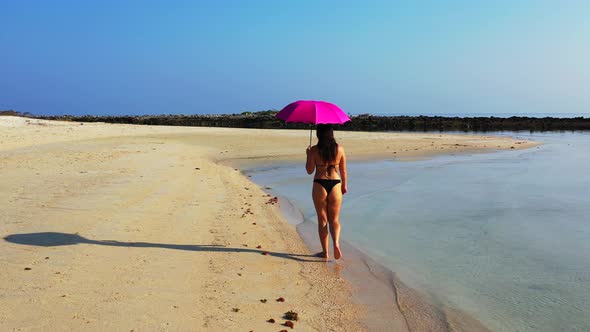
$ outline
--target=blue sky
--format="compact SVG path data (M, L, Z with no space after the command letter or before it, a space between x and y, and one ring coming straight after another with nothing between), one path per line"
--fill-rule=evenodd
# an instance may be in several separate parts
M590 113L590 1L503 0L491 1L223 1L16 1L0 0L0 108L42 114L154 114L233 113L280 108L297 99L317 99L335 102L351 114L546 113Z

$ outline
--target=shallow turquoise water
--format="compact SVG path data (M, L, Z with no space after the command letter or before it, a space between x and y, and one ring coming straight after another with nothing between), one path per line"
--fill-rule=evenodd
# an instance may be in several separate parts
M405 162L390 160L375 162L349 163L349 193L345 197L341 215L343 238L396 272L403 282L429 295L433 301L465 311L495 331L590 331L590 206L590 135L581 133L528 134L511 133L520 137L544 142L544 146L521 151L508 151L483 154L445 156L423 161ZM273 190L291 201L307 219L316 219L310 195L312 178L306 174L302 165L261 168L249 171L254 181Z

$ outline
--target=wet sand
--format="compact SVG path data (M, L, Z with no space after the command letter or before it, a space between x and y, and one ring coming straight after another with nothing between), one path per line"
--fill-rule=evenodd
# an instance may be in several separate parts
M344 278L334 273L331 266L314 257L293 226L286 222L271 197L242 174L239 167L304 160L309 131L116 125L112 124L59 122L0 116L0 168L3 172L0 187L0 264L0 330L154 330L282 330L283 313L293 310L300 314L294 328L301 330L362 330L367 308L352 300L352 288ZM467 152L528 147L535 144L497 137L427 134L336 132L337 138L344 145L351 160L378 158L416 158L441 153ZM277 323L267 323L272 317Z

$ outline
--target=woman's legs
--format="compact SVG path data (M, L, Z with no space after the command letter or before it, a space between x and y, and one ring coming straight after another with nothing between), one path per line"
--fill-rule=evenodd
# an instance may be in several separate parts
M340 229L339 216L342 200L341 184L336 184L332 189L327 199L327 217L334 246L334 256L336 260L342 257L339 244L340 233Z
M328 231L327 196L326 190L319 184L314 182L312 192L312 196L318 218L318 231L321 245L323 250L322 257L327 258L329 257L328 252Z

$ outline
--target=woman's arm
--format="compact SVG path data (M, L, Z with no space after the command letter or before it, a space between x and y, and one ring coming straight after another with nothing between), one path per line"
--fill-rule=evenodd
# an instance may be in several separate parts
M345 152L343 147L341 147L340 146L342 155L339 164L339 169L342 183L341 184L341 188L342 194L346 194L347 192L347 174L346 161L346 157Z
M313 147L309 146L308 146L306 150L307 157L306 166L306 170L308 174L312 174L314 172L316 164L315 166L315 162L314 153Z

